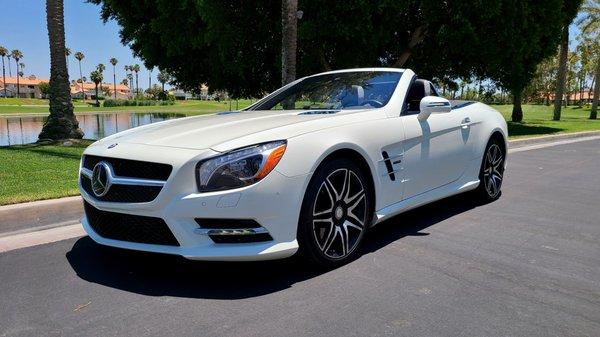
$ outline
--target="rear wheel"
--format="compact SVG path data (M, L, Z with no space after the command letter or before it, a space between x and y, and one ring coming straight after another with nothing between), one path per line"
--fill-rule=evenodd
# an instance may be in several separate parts
M480 183L476 191L476 193L481 201L488 202L498 199L501 194L501 188L503 180L504 172L505 152L501 143L502 140L497 138L492 138L488 143L485 150L479 175Z
M370 187L366 178L358 166L348 159L335 159L325 164L316 172L307 189L302 207L298 230L298 237L300 248L300 253L313 262L325 267L334 267L345 263L357 256L365 231L371 219L371 202L368 191Z

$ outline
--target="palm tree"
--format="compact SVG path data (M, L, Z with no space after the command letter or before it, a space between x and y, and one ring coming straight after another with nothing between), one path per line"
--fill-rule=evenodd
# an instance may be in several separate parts
M105 69L106 68L104 64L103 63L99 63L96 68L98 70L102 73Z
M152 75L153 67L152 67L148 69L149 73L149 82L148 89L150 90L152 87L151 78L152 80Z
M109 61L113 67L113 87L114 97L116 100L116 66L118 62L119 61L115 58L111 58Z
M8 54L8 50L5 47L1 46L0 47L0 56L2 59L2 69L3 81L4 93L4 97L7 97L6 81L5 72L5 68L4 57Z
M127 86L129 87L130 99L132 96L133 89L132 80L132 76L130 76L130 71L132 70L132 66L130 65L125 65L124 68L126 72Z
M81 83L81 87L82 99L85 99L84 87L84 83L81 66L81 62L85 57L85 55L81 52L77 51L74 55L77 60L78 60L79 66L80 77Z
M17 97L20 97L20 93L19 76L19 61L23 56L22 52L17 49L11 51L11 55L12 57L15 61L17 68Z
M298 7L298 0L283 0L282 3L282 79L282 86L295 80L296 72L297 35Z
M20 76L23 77L24 75L24 71L23 69L25 68L25 64L21 62L20 64L19 62L20 72Z
M132 73L128 73L127 76L128 79L130 84L130 92L132 91L131 88L133 88L133 75Z
M12 77L11 63L10 60L12 56L10 55L12 54L7 54L7 61L9 69L9 77Z
M136 65L133 65L132 69L135 73L136 89L136 94L140 93L139 92L139 89L138 74L140 70L140 66L138 64L134 64Z
M65 55L67 68L67 72L68 72L69 64L69 57L71 54L71 50L69 48L65 47Z
M96 106L99 107L100 105L98 95L98 87L100 83L101 83L103 79L103 75L101 70L99 66L95 71L91 72L90 77L91 81L94 82L95 86Z
M124 85L128 86L128 79L126 78L124 78L120 83Z
M595 55L595 59L594 84L594 92L592 106L589 119L597 119L597 114L600 91L600 10L600 0L588 0L583 4L581 11L584 15L577 22L584 36L592 41L592 48Z
M160 83L161 83L163 93L165 90L165 83L169 81L170 80L170 76L167 71L161 70L160 70L158 75L157 78Z
M39 139L53 139L82 138L83 134L73 112L73 107L68 79L68 74L66 66L65 51L63 0L46 0L47 25L49 40L51 65L50 72L50 83L49 108L50 114L39 136Z

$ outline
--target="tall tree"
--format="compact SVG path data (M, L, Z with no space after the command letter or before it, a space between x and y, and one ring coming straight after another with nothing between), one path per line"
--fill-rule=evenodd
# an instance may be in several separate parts
M148 88L150 91L152 88L152 77L153 67L150 67L148 70L149 75L148 77L149 81Z
M26 65L22 62L19 63L20 71L20 76L23 77L24 75L24 69Z
M82 99L85 99L84 86L84 81L82 73L81 62L85 57L85 55L81 52L77 51L74 55L77 60L78 60L80 76L81 90L82 95Z
M132 71L135 72L135 82L136 94L140 93L139 92L139 89L138 74L140 70L140 66L137 64L136 64L131 67Z
M127 77L129 81L130 91L131 94L132 92L132 98L133 96L133 88L134 88L133 84L133 80L134 78L132 73L131 72L127 74Z
M594 83L594 90L592 106L589 119L597 119L597 114L600 92L600 0L587 0L582 8L582 16L578 22L582 32L589 45L594 60L591 65L594 70L594 78L592 82Z
M561 40L559 59L559 65L558 69L555 96L553 116L553 120L558 121L561 117L561 111L563 100L565 93L565 86L567 70L568 54L569 32L569 28L568 24L563 27L563 30Z
M116 66L118 62L119 61L115 58L111 58L109 62L110 62L113 67L113 90L115 100L117 98L116 93Z
M11 62L10 63L11 55L12 54L9 54L5 57L7 57L7 61L9 70L9 77L12 77Z
M282 0L282 49L282 86L295 80L296 76L297 39L297 26L298 0Z
M5 63L4 59L7 54L8 54L8 50L5 47L1 46L0 47L0 56L2 60L2 69L3 83L4 93L4 97L7 97L6 81L5 70Z
M99 63L96 67L96 70L100 71L102 73L105 69L106 68L104 64L103 63Z
M157 78L160 83L161 83L162 90L164 93L165 89L165 83L169 82L171 78L170 74L164 70L160 70L158 75Z
M421 77L442 79L455 78L490 78L519 95L533 75L537 64L554 52L558 43L565 13L572 2L577 4L582 0L553 0L543 1L503 0L491 1L469 0L460 1L414 0L376 1L352 0L323 2L318 0L303 0L298 4L305 16L298 22L296 76L302 76L329 69L374 66L403 66L414 69ZM282 13L288 6L278 1L185 1L173 7L170 2L158 0L89 0L102 6L101 13L103 20L115 19L121 27L120 34L123 43L131 47L136 57L141 58L147 66L156 66L171 73L179 87L193 91L206 83L213 91L227 90L232 97L260 96L282 83L283 48ZM247 13L260 13L260 20Z
M49 107L50 114L39 136L39 139L52 139L54 140L72 138L82 138L83 134L73 112L73 107L68 79L68 74L66 66L65 51L64 18L63 0L46 0L46 6L47 26L49 39L51 67L50 72Z
M103 77L103 71L102 67L99 67L100 65L95 70L91 72L90 77L91 81L95 84L95 90L96 106L98 107L100 106L99 97L99 93L98 89L100 84L102 83Z
M16 49L11 51L11 56L15 61L16 65L17 77L16 75L17 83L17 97L20 97L20 93L19 74L20 70L19 69L19 61L23 56L22 52L20 50Z

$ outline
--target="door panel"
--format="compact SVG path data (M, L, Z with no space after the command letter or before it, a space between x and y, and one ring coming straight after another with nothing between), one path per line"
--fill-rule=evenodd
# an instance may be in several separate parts
M404 153L403 163L404 175L404 198L408 198L428 191L455 181L464 173L470 158L470 127L466 115L458 110L454 110L448 113L432 114L426 121L419 121L416 115L401 116L405 133L405 139L403 143Z

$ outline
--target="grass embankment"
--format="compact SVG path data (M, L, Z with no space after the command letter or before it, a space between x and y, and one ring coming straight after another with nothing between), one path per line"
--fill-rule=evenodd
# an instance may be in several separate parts
M70 146L59 144L40 145L36 144L0 147L0 205L77 195L77 176L80 158L85 148L92 142L90 141L73 142Z
M102 112L115 113L122 112L151 113L155 112L160 113L167 113L171 112L192 115L218 112L243 108L251 104L251 100L227 101L218 102L214 101L188 100L186 101L175 101L175 105L161 106L142 106L120 107L96 107L90 106L85 102L78 101L74 102L74 113L79 113ZM0 116L4 114L29 114L33 113L48 114L48 100L38 99L30 99L0 98Z
M512 110L512 105L494 105L493 107L503 114L508 123L509 134L511 139L547 135L588 131L596 131L600 130L600 120L589 120L590 107L569 106L562 109L560 121L552 121L553 110L553 106L535 105L523 105L523 122L519 123L510 122Z

